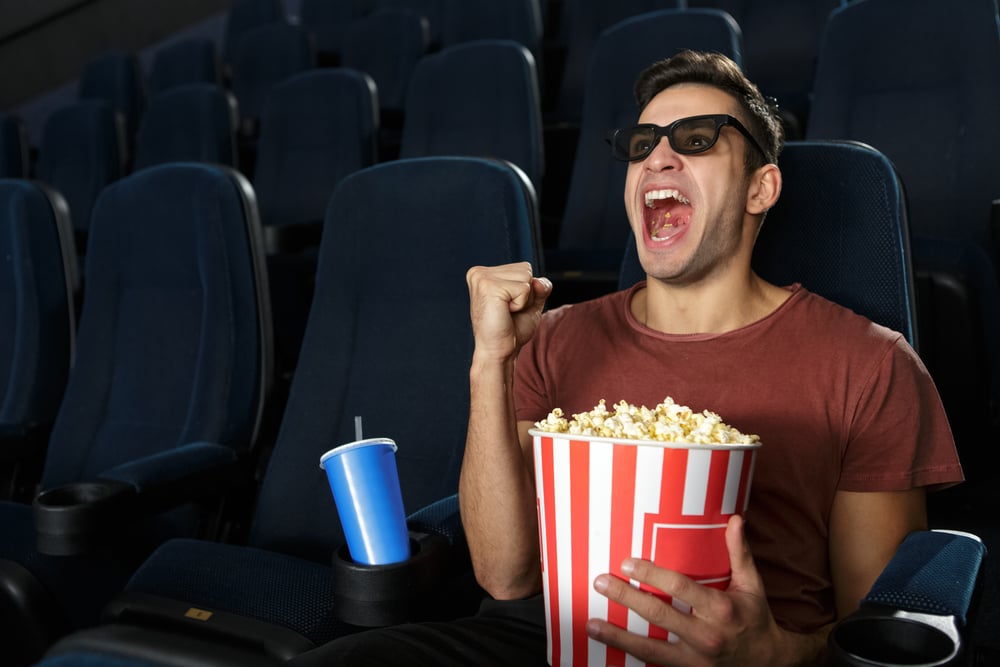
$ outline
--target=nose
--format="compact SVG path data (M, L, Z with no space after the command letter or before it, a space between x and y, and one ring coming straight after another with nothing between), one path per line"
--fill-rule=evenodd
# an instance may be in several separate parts
M657 142L650 154L645 159L643 163L644 168L650 171L659 171L678 168L680 164L678 155L672 148L666 136L657 137Z

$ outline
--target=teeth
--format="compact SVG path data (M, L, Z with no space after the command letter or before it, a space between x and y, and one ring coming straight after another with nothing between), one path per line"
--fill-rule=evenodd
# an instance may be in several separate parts
M659 190L654 190L650 191L645 194L645 206L652 208L655 201L663 200L670 198L674 199L683 204L690 204L689 200L678 192L676 189L663 189Z

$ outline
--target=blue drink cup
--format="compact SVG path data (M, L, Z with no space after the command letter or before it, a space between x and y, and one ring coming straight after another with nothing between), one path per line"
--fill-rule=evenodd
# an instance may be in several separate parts
M359 563L369 565L382 565L404 561L410 557L410 544L395 458L396 444L389 438L375 438L356 441L334 448L321 456L320 465L326 472L352 559Z

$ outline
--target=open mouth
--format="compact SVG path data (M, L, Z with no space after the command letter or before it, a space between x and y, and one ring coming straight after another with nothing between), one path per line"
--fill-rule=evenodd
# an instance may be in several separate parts
M646 192L644 199L645 206L644 215L644 220L650 239L655 242L661 242L669 240L681 232L689 224L692 213L692 208L689 199L675 189L659 189Z

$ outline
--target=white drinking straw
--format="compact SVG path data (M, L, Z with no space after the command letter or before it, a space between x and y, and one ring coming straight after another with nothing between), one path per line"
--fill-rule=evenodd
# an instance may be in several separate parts
M355 438L359 441L363 439L362 416L358 415L354 417L355 431Z

